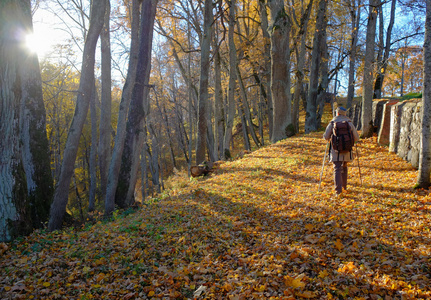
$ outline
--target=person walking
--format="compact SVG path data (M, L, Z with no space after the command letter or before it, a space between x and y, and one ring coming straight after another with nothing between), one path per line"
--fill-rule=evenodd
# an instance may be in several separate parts
M359 135L351 120L346 116L347 112L345 108L340 106L336 110L336 115L329 123L326 128L323 138L330 143L329 161L333 163L334 171L334 175L335 195L340 196L342 192L342 189L347 190L348 167L348 163L354 159L353 150L353 146L359 139Z

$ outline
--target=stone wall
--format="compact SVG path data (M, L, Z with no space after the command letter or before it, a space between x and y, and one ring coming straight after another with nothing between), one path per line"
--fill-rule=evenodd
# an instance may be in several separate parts
M422 103L421 99L414 99L401 102L394 100L373 100L373 120L376 131L378 134L378 143L382 145L389 146L389 151L395 153L412 164L416 169L419 164L421 125L421 115ZM349 111L349 115L357 129L361 130L361 105L355 105Z

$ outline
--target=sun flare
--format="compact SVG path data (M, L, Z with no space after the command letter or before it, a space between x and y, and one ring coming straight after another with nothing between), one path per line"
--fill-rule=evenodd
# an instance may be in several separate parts
M25 42L26 46L30 52L35 53L37 54L39 58L45 57L51 50L52 48L52 43L49 39L48 36L40 34L35 33L31 33L26 35Z

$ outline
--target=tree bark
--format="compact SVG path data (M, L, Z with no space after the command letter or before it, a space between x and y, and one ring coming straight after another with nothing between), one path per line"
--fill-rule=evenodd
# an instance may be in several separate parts
M126 136L126 120L130 104L132 91L136 77L137 66L139 50L139 42L140 6L140 0L133 0L132 7L131 43L128 70L126 80L123 89L117 124L117 132L115 138L115 143L109 168L106 196L105 199L105 216L110 216L114 210L115 206L115 194L117 187L122 156L124 148L124 143Z
M100 115L98 155L99 159L100 181L101 199L105 199L110 158L111 158L111 109L112 104L111 93L111 57L110 34L110 0L106 1L106 9L104 21L104 26L101 33L101 76L102 80L101 95L101 104Z
M141 13L140 40L139 53L135 83L133 87L127 122L125 143L121 161L121 165L115 199L115 203L121 208L125 208L132 204L134 197L134 190L136 184L140 150L142 146L143 138L142 132L144 129L144 120L148 114L150 109L149 100L149 80L151 68L151 55L153 35L154 21L158 0L145 0L142 2Z
M273 109L272 105L271 82L271 52L270 54L271 45L269 32L268 17L267 12L266 5L263 1L259 1L259 14L261 22L261 27L264 43L264 61L263 80L265 87L262 84L261 90L265 100L268 120L269 134L270 138L272 136L273 128Z
M33 32L30 1L0 1L0 147L0 241L8 241L19 235L30 233L33 228L40 228L47 221L53 193L53 184L50 166L49 148L46 129L45 109L42 92L42 84L38 60L36 54L32 54L22 46L24 42L15 32L24 32L29 33Z
M84 48L81 74L79 90L76 102L75 113L69 131L66 143L66 147L64 152L61 173L55 190L53 202L51 206L48 228L51 231L61 229L63 218L65 213L68 200L69 188L74 169L75 160L77 154L79 141L84 123L87 115L89 104L94 86L94 78L95 50L98 38L102 28L106 6L106 0L93 0L92 5L90 19L90 25Z
M322 45L325 41L325 34L322 28L326 28L325 24L327 21L326 16L327 4L327 0L320 0L318 8L316 24L316 30L314 35L312 55L311 56L311 62L308 97L307 100L306 114L305 127L305 133L316 131L319 127L317 114L318 106L317 100L318 92L320 69L323 52Z
M357 49L358 33L360 18L361 4L361 0L358 0L358 3L356 7L356 0L352 0L353 6L352 4L350 8L351 20L351 46L349 60L349 67L348 88L346 108L348 109L352 106L352 102L354 97L355 83L355 69L357 53Z
M97 148L98 144L97 137L97 114L96 109L97 91L95 85L93 91L93 96L91 97L90 104L91 133L91 143L90 150L89 169L90 181L89 202L88 211L90 212L94 211L95 207L96 194L97 186L97 167L96 169L97 161Z
M321 41L322 56L322 60L320 62L321 66L320 67L320 83L318 89L317 99L318 109L316 119L316 125L317 129L320 127L321 121L324 111L324 101L328 92L327 91L329 84L329 62L326 31L326 21L321 29L324 35Z
M228 107L227 116L226 127L224 135L223 148L223 157L227 159L231 158L230 146L232 138L232 134L233 126L236 110L235 98L236 80L237 79L236 72L236 49L234 39L235 17L235 9L234 9L236 1L232 0L229 7L229 25L228 34L229 56L229 71L228 94Z
M362 113L361 117L362 129L361 137L371 137L374 130L372 116L373 83L374 64L375 54L374 50L375 42L376 29L377 15L378 10L380 7L380 0L370 0L369 10L369 14L367 26L366 45L364 65L363 89L362 106Z
M419 169L416 187L427 188L430 186L431 158L431 84L431 0L427 0L426 3L425 39L423 48L424 54L423 58L424 66L423 65L424 72L422 106L422 123L421 142L419 164Z
M237 73L238 83L240 88L240 92L242 101L242 108L246 123L245 123L248 127L250 131L250 133L255 144L258 149L261 145L261 143L258 138L255 132L249 105L248 102L246 90L244 85L240 71L238 64L236 68ZM249 150L251 149L246 149Z
M212 0L205 0L204 9L204 25L203 36L201 46L200 76L198 107L198 121L197 128L198 128L196 144L196 164L199 164L205 161L207 146L206 148L207 140L207 133L208 129L207 122L208 89L209 72L210 62L211 29L213 20L212 9Z
M267 0L270 9L271 23L269 27L271 42L271 88L273 107L273 130L270 142L274 143L290 136L295 133L292 122L290 83L290 55L289 38L291 26L291 21L284 8L284 0Z
M216 133L215 144L215 148L217 155L218 159L222 158L223 150L223 141L225 122L224 118L223 99L222 83L221 74L221 59L219 49L217 48L214 59L214 68L215 72L214 77L215 75L214 82L215 85L214 90L215 112Z
M308 29L308 22L310 17L313 0L310 1L305 11L302 15L298 34L297 39L300 40L299 47L297 45L296 57L297 55L297 66L295 74L296 76L295 88L293 98L293 102L292 121L296 132L299 132L299 109L301 96L304 94L303 81L305 76L304 72L306 52L306 44Z
M395 12L396 0L392 0L391 11L391 16L389 22L388 29L386 32L386 44L385 42L383 57L379 60L377 60L377 74L376 79L374 83L374 94L373 99L381 99L382 97L383 82L385 78L386 70L388 66L390 50L391 50L391 46L392 28L394 27L395 19ZM380 27L384 25L379 24Z

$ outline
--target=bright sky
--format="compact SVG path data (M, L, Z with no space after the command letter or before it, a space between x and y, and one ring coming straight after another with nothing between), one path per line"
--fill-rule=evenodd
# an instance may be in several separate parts
M82 39L73 42L72 34L79 39L83 34L73 21L70 21L70 17L63 12L57 7L55 7L56 3L47 1L43 3L51 7L38 7L33 14L33 26L34 34L27 37L27 45L30 50L36 52L40 61L46 59L53 62L61 61L65 61L75 66L77 71L80 71L80 63L82 59L82 53L83 43ZM122 77L118 71L113 68L113 79L121 81ZM100 50L96 50L96 61L100 62ZM62 50L57 46L65 46L72 51ZM64 15L55 15L53 11ZM69 22L68 27L64 22ZM114 45L111 44L111 48L114 49Z
M36 52L39 58L41 59L49 55L52 50L54 45L57 41L53 38L57 33L47 25L42 23L34 23L34 33L27 36L26 41L27 46L32 52Z

